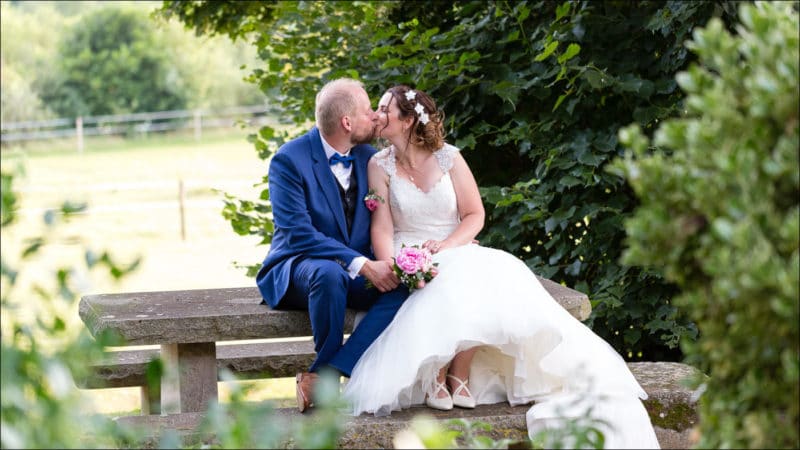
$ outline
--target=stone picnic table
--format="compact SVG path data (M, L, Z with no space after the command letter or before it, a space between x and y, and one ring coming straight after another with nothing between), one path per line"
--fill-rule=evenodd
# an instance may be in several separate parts
M161 381L161 413L201 412L206 410L210 402L218 399L216 342L312 336L309 318L306 311L274 311L264 304L257 287L232 288L162 291L88 295L81 297L78 314L93 336L109 332L118 336L126 346L159 345L164 368ZM592 308L586 295L546 279L539 278L543 285L560 304L579 320L586 320ZM352 332L356 312L348 309L345 320L345 333Z

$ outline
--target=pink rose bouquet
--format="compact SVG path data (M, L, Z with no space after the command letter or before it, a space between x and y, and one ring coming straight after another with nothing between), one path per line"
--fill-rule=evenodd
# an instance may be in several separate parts
M403 246L395 258L394 268L395 272L403 284L412 292L416 289L422 288L425 284L433 279L438 273L437 267L439 263L433 263L432 258L432 254L426 249L415 246Z
M375 193L374 189L369 189L368 194L364 198L365 205L370 212L374 211L378 208L379 204L385 202L383 198L379 195Z

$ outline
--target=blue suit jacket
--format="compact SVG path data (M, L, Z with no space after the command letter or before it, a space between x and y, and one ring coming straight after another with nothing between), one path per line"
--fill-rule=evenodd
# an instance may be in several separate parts
M362 200L368 192L367 163L376 150L371 145L359 145L350 150L355 159L353 166L358 183L358 200L353 218L352 229L348 232L337 181L331 170L322 145L319 131L315 126L306 134L283 145L271 159L268 174L268 182L273 214L274 232L270 249L256 278L261 294L268 305L274 308L287 292L293 263L300 258L315 258L336 261L346 270L353 259L358 256L373 258L370 245L370 213Z

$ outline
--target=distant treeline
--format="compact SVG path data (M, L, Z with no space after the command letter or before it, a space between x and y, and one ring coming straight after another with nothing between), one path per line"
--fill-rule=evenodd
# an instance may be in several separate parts
M243 80L257 62L254 48L241 41L234 43L226 38L199 38L176 22L166 22L151 12L160 6L160 2L4 2L0 3L2 22L1 30L2 84L2 122L96 115L263 104L266 98L257 86Z

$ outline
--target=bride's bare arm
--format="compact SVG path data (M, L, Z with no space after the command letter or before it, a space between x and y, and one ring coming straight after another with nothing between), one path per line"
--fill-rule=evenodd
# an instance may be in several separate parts
M456 152L454 156L453 165L450 172L456 195L459 214L461 218L461 224L440 244L440 249L464 245L472 242L484 226L485 213L476 181L466 162L460 153Z
M379 203L377 209L371 213L371 223L370 227L372 247L377 260L391 261L394 255L393 244L393 224L389 202L389 193L388 184L389 178L385 171L377 164L376 159L373 157L368 164L368 181L369 187L377 195L381 197L385 202Z

